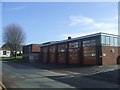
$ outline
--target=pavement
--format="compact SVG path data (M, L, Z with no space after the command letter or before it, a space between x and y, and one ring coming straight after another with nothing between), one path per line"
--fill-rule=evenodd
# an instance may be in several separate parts
M119 77L120 70L118 65L110 66L87 66L69 65L50 64L36 63L17 63L4 61L2 64L2 80L4 84L7 88L45 88L83 88L120 88Z

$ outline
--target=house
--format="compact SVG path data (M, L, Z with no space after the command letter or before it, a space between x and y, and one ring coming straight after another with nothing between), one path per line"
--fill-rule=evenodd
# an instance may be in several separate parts
M3 47L0 47L4 50L8 50L9 52L10 49L8 45L8 43L1 46ZM22 49L23 45L21 45L18 50L17 53L17 55L22 55L23 53ZM15 51L13 51L13 57L15 55Z
M4 50L0 49L0 57L10 57L10 51L8 50Z

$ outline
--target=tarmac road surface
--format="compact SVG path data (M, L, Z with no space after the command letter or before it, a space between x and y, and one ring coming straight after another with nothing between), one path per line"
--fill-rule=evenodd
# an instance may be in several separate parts
M119 76L118 72L120 72L120 71L118 68L118 66L111 66L101 67L97 66L89 67L77 67L60 65L46 64L42 64L32 63L34 64L28 63L19 63L7 62L3 62L2 66L3 68L2 74L3 78L3 82L7 88L119 88L120 86L118 78Z

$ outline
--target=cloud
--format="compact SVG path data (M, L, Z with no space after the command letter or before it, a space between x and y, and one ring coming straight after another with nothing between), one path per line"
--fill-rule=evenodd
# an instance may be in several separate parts
M112 22L116 23L117 23L118 19L118 15L112 17L110 18L105 18L100 20L103 22L108 22L111 23L109 22L114 23Z
M118 32L118 17L117 15L110 18L98 19L97 20L89 17L78 15L80 16L75 16L71 15L73 16L69 16L69 23L67 23L69 28L70 28L70 32L69 30L68 33L61 33L63 34L59 35L59 39L67 39L68 36L71 36L73 38L87 35L101 32L113 34L116 34L117 36Z
M23 5L25 6L19 6L11 8L9 8L10 11L21 10L27 7L28 6Z
M83 16L79 16L81 15L77 16L71 16L69 17L70 21L69 23L69 27L76 27L81 29L81 28L85 30L83 31L87 30L89 32L102 32L114 34L118 34L118 16L115 16L111 18L101 19L101 21L95 20L95 19Z
M69 26L84 25L89 25L94 24L94 23L93 19L87 17L81 16L70 16L69 18L71 22L70 21Z

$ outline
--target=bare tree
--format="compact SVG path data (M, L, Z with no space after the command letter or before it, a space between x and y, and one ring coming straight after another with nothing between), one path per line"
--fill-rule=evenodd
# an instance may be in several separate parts
M7 43L7 46L11 52L12 57L13 55L13 53L15 53L15 57L16 59L17 51L19 51L20 48L23 43L24 43L25 39L25 34L20 26L15 24L9 24L11 25L6 25L8 26L4 27L3 32L3 41L6 45Z

